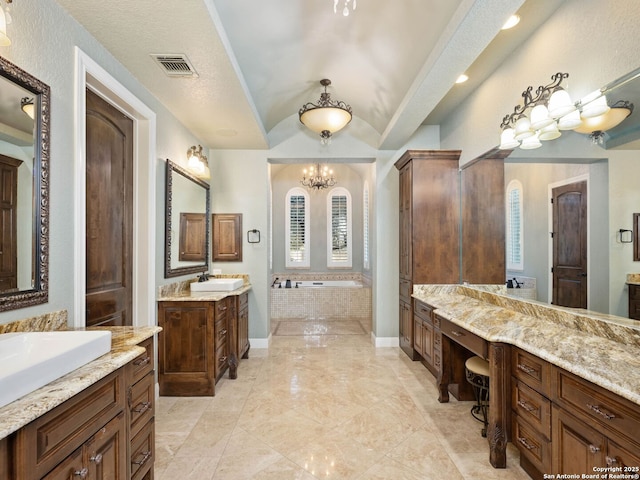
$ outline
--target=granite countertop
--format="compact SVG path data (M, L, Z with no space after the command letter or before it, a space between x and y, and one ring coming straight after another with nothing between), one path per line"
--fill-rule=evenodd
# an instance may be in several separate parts
M145 352L144 348L136 345L162 330L158 327L152 327L96 327L90 329L109 330L112 334L111 351L91 362L0 408L0 440L31 422L129 362Z
M414 285L413 297L435 307L439 315L490 342L502 342L516 346L572 373L640 405L640 327L623 318L609 315L598 315L588 311L550 306L537 302L518 299L499 294L456 285L444 286Z
M189 285L193 282L197 282L197 278L177 282L159 287L158 292L157 301L202 301L204 302L219 301L229 296L237 296L251 290L251 284L249 280L249 276L245 274L220 274L216 275L211 275L210 278L243 278L244 284L239 288L232 291L198 292L192 292Z
M631 274L627 274L626 284L640 285L640 273L629 273Z

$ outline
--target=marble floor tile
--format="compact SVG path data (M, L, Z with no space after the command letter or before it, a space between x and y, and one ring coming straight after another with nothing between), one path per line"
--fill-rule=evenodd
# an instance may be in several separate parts
M156 407L156 480L226 480L247 479L270 480L355 479L362 480L423 480L447 478L453 480L528 480L528 476L520 467L518 450L509 444L507 469L494 469L490 466L487 440L480 435L481 424L472 418L469 412L473 402L459 402L452 398L448 404L440 404L434 378L420 362L412 362L399 348L374 348L369 334L335 334L336 324L321 335L317 330L308 335L274 335L268 349L250 350L250 358L239 362L238 379L230 380L227 375L217 384L215 397L161 397ZM354 323L339 332L368 331L367 323Z

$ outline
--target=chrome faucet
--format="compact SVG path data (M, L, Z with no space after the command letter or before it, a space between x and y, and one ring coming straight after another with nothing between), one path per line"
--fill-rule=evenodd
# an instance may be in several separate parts
M209 279L209 275L208 272L204 271L198 278L198 282L204 282L208 280Z

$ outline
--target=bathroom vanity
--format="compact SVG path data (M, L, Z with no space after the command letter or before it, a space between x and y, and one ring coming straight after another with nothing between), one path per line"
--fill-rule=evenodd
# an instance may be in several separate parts
M239 358L247 358L250 347L248 333L248 292L251 287L247 278L242 286L232 291L190 292L188 282L179 283L173 292L163 292L158 298L158 324L163 330L159 336L158 365L160 395L177 396L215 396L215 385L228 370L230 379L236 379Z
M154 447L154 335L159 329L155 327L112 327L112 351L0 409L0 480L91 478L115 480L124 479L153 479Z
M511 440L520 451L521 466L534 478L543 478L543 474L591 474L599 467L640 468L640 329L631 320L513 298L490 291L494 285L485 290L458 285L442 286L419 285L414 288L414 301L425 306L439 328L442 367L437 379L441 402L447 402L451 387L463 381L460 369L467 357L478 355L488 360L490 368L490 396L488 438L491 464L497 468L506 467L506 443Z

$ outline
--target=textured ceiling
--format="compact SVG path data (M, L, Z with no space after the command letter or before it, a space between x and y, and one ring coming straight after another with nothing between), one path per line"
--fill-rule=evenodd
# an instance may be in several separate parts
M489 68L478 68L476 82L528 35L525 30L511 35L508 48L491 50L503 33L499 29L505 19L521 7L525 0L358 0L357 9L347 17L333 11L334 0L186 0L179 2L148 0L123 0L116 4L91 0L57 0L59 4L95 37L154 95L207 146L214 148L269 148L269 132L287 119L297 118L298 109L306 102L318 100L321 92L320 79L331 78L329 90L333 99L343 100L352 106L355 120L371 126L380 148L400 148L436 108L437 120L441 119L468 94L451 88L458 75L472 67L479 57L490 58ZM168 78L150 57L151 53L186 54L199 74L197 78ZM534 28L556 8L561 0L529 0L528 5L535 4L528 28Z

